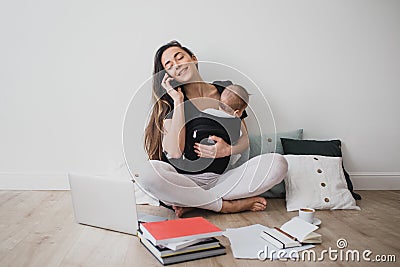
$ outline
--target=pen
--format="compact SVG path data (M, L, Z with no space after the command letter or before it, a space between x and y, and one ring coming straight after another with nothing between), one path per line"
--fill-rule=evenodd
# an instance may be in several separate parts
M275 229L283 234L287 236L291 239L297 241L298 241L297 238L294 237L284 231L277 227L274 227L274 229Z

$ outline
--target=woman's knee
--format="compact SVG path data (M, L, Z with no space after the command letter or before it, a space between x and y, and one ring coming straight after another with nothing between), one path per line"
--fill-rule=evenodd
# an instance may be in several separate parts
M287 173L288 169L288 163L284 156L280 154L274 153L273 152L274 156L273 161L272 167L273 165L275 176L275 178L279 180L277 183L281 182L285 177Z
M276 184L281 182L285 177L287 173L288 169L288 165L287 161L283 155L275 153L267 153L269 154L265 154L259 155L260 159L260 161L264 162L263 166L270 166L270 178L274 180Z
M287 171L288 167L288 163L286 159L283 155L276 153L270 153L272 154L274 158L274 162L276 162L278 166L282 169Z

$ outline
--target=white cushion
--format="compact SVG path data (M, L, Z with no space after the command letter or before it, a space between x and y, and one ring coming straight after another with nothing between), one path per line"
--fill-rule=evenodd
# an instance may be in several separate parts
M348 189L343 171L341 157L328 157L316 155L284 155L288 163L288 171L286 179L285 177L287 211L293 211L305 207L317 209L360 209L356 204L355 200Z

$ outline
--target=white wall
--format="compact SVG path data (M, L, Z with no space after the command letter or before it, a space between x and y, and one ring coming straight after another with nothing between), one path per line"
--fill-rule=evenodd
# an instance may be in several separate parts
M124 113L133 94L151 74L153 55L158 46L172 39L177 39L194 51L200 60L215 61L235 67L253 79L267 97L280 131L304 128L305 138L322 139L340 138L343 142L345 165L352 174L365 174L400 175L400 124L398 120L400 92L400 1L394 1L225 1L93 1L32 1L0 1L0 180L12 183L18 180L62 179L69 172L104 173L116 166L122 159L122 128ZM149 106L149 98L145 91L137 105L138 110ZM146 157L140 144L133 148L137 153L138 162ZM143 125L139 125L134 139L142 139ZM236 77L220 77L235 80Z

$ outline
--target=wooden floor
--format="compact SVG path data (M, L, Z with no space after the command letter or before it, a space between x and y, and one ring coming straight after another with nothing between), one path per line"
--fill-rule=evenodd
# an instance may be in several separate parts
M0 191L0 266L160 266L157 260L141 245L137 237L92 227L77 224L74 219L70 191ZM400 191L359 191L363 198L358 204L362 209L361 211L317 211L316 216L322 220L321 228L317 231L323 235L323 243L314 249L317 253L330 247L337 250L336 241L340 238L345 238L348 243L347 249L372 250L374 256L378 254L395 255L398 263L400 259ZM268 226L279 226L297 214L285 211L285 202L281 199L270 199L268 209L262 212L247 212L223 215L205 211L194 211L187 216L202 215L223 229L250 225L258 223ZM173 266L302 266L316 266L322 264L326 266L376 266L378 263L330 261L328 257L322 262L265 261L234 259L227 238L221 237L221 243L227 246L227 255L199 260L178 264ZM174 218L174 214L169 210L162 207L139 206L139 210L158 215ZM379 263L379 266L396 266L396 263Z

